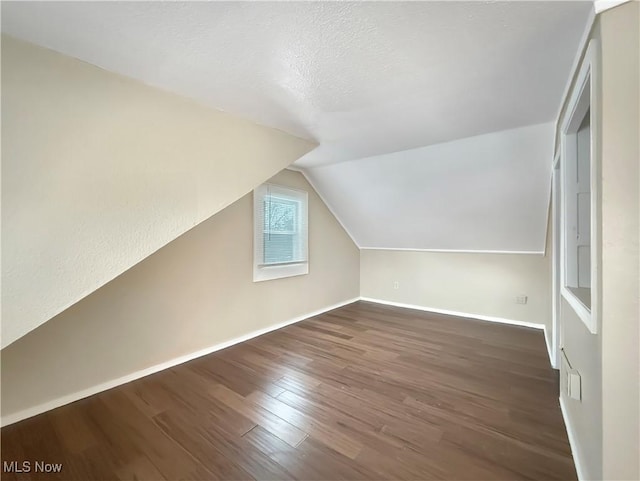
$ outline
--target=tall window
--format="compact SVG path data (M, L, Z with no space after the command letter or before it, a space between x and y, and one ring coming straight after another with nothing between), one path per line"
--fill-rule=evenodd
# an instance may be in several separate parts
M305 274L308 274L308 250L307 246L308 230L307 220L308 214L307 202L308 196L306 192L271 184L264 184L254 190L254 282Z

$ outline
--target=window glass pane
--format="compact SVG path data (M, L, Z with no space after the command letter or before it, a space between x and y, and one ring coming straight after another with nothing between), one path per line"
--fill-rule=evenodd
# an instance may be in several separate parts
M587 309L591 308L591 184L590 180L591 158L591 139L590 108L587 108L585 113L579 117L575 114L575 126L564 134L564 140L566 145L563 159L564 179L564 253L565 258L564 285Z
M296 229L296 222L298 211L299 203L295 201L270 196L266 196L264 202L264 228L265 232L294 233Z

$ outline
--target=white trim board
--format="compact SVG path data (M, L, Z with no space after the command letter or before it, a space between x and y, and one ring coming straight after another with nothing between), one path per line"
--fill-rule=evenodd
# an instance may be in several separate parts
M504 318L462 312L416 305L365 297L361 297L360 300L370 302L404 308L424 311L466 318L513 325L532 328L542 330L546 329L545 328L544 324L532 323L524 321L513 320Z
M553 184L554 180L553 175L554 169L552 165L550 178L550 182L549 199L547 209L546 221L545 226L545 235L544 237L545 241L544 243L545 245L541 255L545 256L547 255L547 248L553 246L547 246L547 242L549 239L549 234L552 227L551 223L552 215L552 210L553 206L552 202L553 196ZM553 160L553 165L555 165L555 160Z
M549 336L548 334L547 327L545 326L543 327L544 333L545 343L550 362L551 367L556 370L560 370L558 365L555 361L555 359L552 353L552 340Z
M579 452L577 440L573 427L570 421L570 417L568 415L568 411L564 399L560 395L559 401L562 415L566 429L567 434L575 467L576 468L577 476L579 481L584 481L587 480Z
M505 324L518 326L542 330L544 335L545 344L551 366L555 368L551 351L546 327L544 324L534 323L503 318L498 317L481 315L443 309L428 307L412 304L401 303L397 302L365 297L360 297L361 301L369 302L397 307L417 310L465 318Z
M576 314L582 321L592 334L596 334L595 327L592 322L592 309L586 307L580 299L564 285L561 285L560 292L561 296L573 309Z
M462 253L485 254L501 254L524 255L536 255L545 256L545 251L515 251L493 250L468 250L446 249L431 249L409 248L376 247L360 247L361 250L373 250L396 251L424 252L447 253Z
M591 208L590 219L590 285L592 295L590 309L583 305L565 285L568 281L567 244L567 201L566 180L569 176L567 163L571 158L578 166L576 150L569 148L572 143L567 137L576 133L584 115L588 112L590 117L590 186L589 197L591 206L599 206L602 200L598 181L601 177L601 151L597 134L601 127L599 100L600 85L599 52L599 40L591 39L588 43L566 105L566 109L560 120L560 147L561 203L561 214L560 231L561 237L560 262L561 294L571 305L592 334L596 334L598 330L601 287L600 271L601 255L601 234L597 228L600 224L600 214L597 208ZM572 216L576 216L574 209Z
M178 357L173 359L85 389L2 417L0 421L0 426L3 427L71 403L127 383L170 368L262 335L335 309L351 304L360 300L375 303L460 317L513 325L543 330L545 337L545 343L548 347L545 325L541 324L480 315L394 302L365 297L356 297L312 312L235 338L195 352Z
M303 176L310 185L321 200L333 216L350 238L354 244L359 250L361 247L355 239L355 238L338 216L335 212L331 206L323 196L320 191L316 186L308 173L303 169L298 168L295 166L290 166L286 169L297 172L303 175Z
M44 403L1 417L0 426L6 426L96 394L175 366L229 347L304 320L344 306L358 301L359 297L356 297L294 318L265 328L254 331L232 339L167 361L88 388L78 392L72 393Z
M560 152L558 151L554 158L552 169L551 222L551 242L550 246L551 250L552 278L552 334L551 338L552 342L553 359L552 366L556 369L560 369L560 347L561 339L559 326L560 322L560 297L561 271L560 260L562 244L560 239L561 229L561 198L562 184L560 176Z
M591 33L596 16L595 4L589 13L582 36L579 42L577 51L572 64L569 76L562 95L559 110L556 116L554 139L554 155L556 154L555 150L557 145L559 147L558 134L563 109L567 103L573 81L576 76Z

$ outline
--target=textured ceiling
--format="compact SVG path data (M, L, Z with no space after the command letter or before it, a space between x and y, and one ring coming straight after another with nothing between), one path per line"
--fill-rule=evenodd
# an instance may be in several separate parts
M2 2L2 28L4 32L165 89L194 98L209 105L297 135L317 140L321 146L297 162L304 167L366 157L552 120L557 113L561 96L592 2L569 1L445 2L188 2Z

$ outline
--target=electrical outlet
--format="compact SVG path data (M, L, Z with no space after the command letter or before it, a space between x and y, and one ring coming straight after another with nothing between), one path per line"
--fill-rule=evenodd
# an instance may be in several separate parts
M518 295L520 296L516 296L516 304L520 304L523 305L527 304L528 297L525 295Z
M393 286L393 288L397 290L398 288L399 290L399 283L398 281L394 281Z

